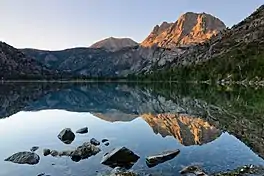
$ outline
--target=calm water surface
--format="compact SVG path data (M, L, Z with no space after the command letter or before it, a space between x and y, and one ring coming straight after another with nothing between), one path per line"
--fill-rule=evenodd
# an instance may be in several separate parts
M24 85L2 84L0 90L1 101L0 120L0 175L16 176L35 175L44 172L53 176L84 176L110 172L111 168L100 164L103 155L115 147L124 146L138 154L142 158L131 168L135 171L160 175L178 175L179 170L185 166L196 164L203 166L210 173L232 169L247 164L264 165L263 156L263 127L264 91L260 89L252 89L224 87L210 87L202 85L155 85L137 85L109 84L91 84L73 85L69 84L59 85L46 85L28 84ZM109 146L100 145L102 151L95 156L77 163L66 157L55 158L50 156L44 157L42 153L44 148L56 149L60 151L75 148L85 142L89 141L92 137L101 140L107 138L110 142ZM33 146L41 147L36 153L41 157L40 163L34 166L13 164L3 160L16 152L27 151ZM150 169L145 165L145 157L174 149L180 149L181 153L173 159ZM56 137L62 129L69 127L74 131L86 126L89 128L89 133L84 135L77 135L73 143L69 145L64 144Z

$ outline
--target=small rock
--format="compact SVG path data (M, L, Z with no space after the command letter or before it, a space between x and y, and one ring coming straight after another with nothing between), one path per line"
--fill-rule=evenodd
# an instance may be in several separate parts
M111 144L108 142L103 145L108 146Z
M43 155L46 156L50 155L51 153L50 149L44 149L43 151Z
M45 174L46 173L41 173L36 176L44 176Z
M37 176L49 176L51 175L44 173L40 173L42 174L38 174Z
M39 148L40 147L35 146L31 148L30 151L33 152L37 151Z
M58 156L59 152L55 150L52 150L51 152L51 156L56 157Z
M88 133L88 127L83 127L85 128L82 128L76 131L76 133L83 134Z
M106 139L104 139L103 138L102 143L108 142L110 140Z
M98 141L94 138L93 137L90 141L90 143L96 146L100 145L100 142Z
M7 161L8 161L19 164L24 164L35 165L39 163L40 158L37 154L30 152L19 152L15 154L14 154L8 158L4 160Z
M62 142L66 144L70 144L74 141L75 137L75 135L71 130L70 128L66 128L64 129L59 133L58 137Z
M180 152L180 150L176 150L174 151L169 151L156 155L147 157L146 159L146 163L148 167L153 167L159 164L163 163L176 157Z
M111 172L111 175L109 176L138 176L138 175L130 171L127 171L126 169L119 167L114 168Z
M200 167L196 166L190 166L183 168L180 172L180 174L190 174L188 175L192 174L196 176L208 176Z
M207 176L207 174L206 174L202 171L197 171L193 173L197 176Z
M103 164L112 167L110 168L120 167L124 168L129 169L137 162L140 157L134 153L130 150L125 147L121 147L121 148L114 149L114 150L110 152L106 155L103 158L101 162Z

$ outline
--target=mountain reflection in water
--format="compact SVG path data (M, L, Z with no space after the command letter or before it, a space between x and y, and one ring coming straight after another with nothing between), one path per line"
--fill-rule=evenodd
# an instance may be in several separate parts
M155 116L150 114L145 114L141 116L151 127L152 127L154 132L160 134L164 137L168 136L172 136L176 139L182 144L186 146L195 145L201 145L212 141L219 137L221 133L221 131L217 129L216 128L200 118L197 118L186 115L166 114L159 114Z
M245 144L252 149L255 153L264 158L264 141L263 136L264 108L264 90L260 89L255 90L238 87L229 88L221 87L212 87L205 85L158 85L154 84L142 85L132 85L107 83L105 84L4 84L0 85L0 102L1 108L0 113L1 123L16 123L16 118L10 122L5 119L10 116L19 116L19 112L32 113L36 113L34 123L41 123L37 116L45 116L47 110L66 110L69 114L73 113L86 113L89 122L87 127L96 129L101 138L105 134L113 134L112 139L118 138L119 142L110 142L110 147L114 147L118 144L130 146L132 150L138 151L142 158L135 167L140 169L144 163L143 161L145 156L161 152L168 149L179 149L184 151L172 161L170 163L179 167L184 166L192 162L202 162L208 170L220 170L233 169L241 164L246 164L263 163L261 159L248 151L244 145ZM78 120L58 118L53 117L52 128L58 123L65 121L65 127L70 127L76 123L81 124ZM158 169L169 169L167 164L162 164ZM243 145L231 136L233 135L244 143ZM94 127L89 126L94 121L98 121ZM215 156L222 157L221 162L216 159ZM56 133L62 129L53 129ZM111 130L106 132L104 129L109 129L111 125ZM95 159L99 165L100 158ZM48 112L47 119L49 114L54 112ZM130 134L125 133L126 129ZM18 147L16 151L21 151ZM141 138L136 140L137 136ZM63 113L59 112L58 116ZM97 119L101 119L100 123ZM221 133L224 131L229 133Z

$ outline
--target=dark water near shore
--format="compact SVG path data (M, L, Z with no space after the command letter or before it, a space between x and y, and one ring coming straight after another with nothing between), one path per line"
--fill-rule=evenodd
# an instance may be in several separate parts
M84 176L110 172L111 168L100 164L103 155L114 148L120 146L125 146L138 154L142 158L131 168L135 171L160 175L178 175L179 169L193 164L200 165L207 171L211 173L233 169L246 164L264 165L264 138L264 124L264 89L237 87L219 87L204 85L157 85L153 84L143 85L133 85L107 83L103 84L19 84L0 84L0 101L1 105L0 114L0 175L16 176L35 175L44 172L53 176ZM45 148L55 149L60 151L75 148L85 142L89 141L92 137L101 140L107 138L110 142L109 146L100 145L102 151L94 157L76 163L67 157L55 158L50 156L44 157L41 152ZM3 160L16 152L27 151L33 146L41 147L36 153L41 157L40 163L34 166L12 164ZM174 149L180 149L181 153L173 159L150 169L145 165L145 157ZM62 129L67 127L75 131L85 126L89 127L89 133L84 135L76 135L75 141L68 146L58 140L57 135Z

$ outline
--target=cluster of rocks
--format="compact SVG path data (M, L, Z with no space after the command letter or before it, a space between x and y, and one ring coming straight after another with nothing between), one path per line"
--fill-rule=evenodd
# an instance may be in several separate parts
M245 165L247 166L240 167L234 170L228 172L224 172L213 174L213 176L263 176L264 174L264 167L262 166L257 166L249 165Z
M81 160L89 158L91 156L93 156L100 152L101 150L98 146L101 144L97 139L93 138L89 141L91 142L86 142L79 146L74 150L58 151L57 150L45 149L43 151L43 155L46 156L50 155L54 157L60 157L67 156L71 158L73 162L78 162ZM65 128L59 133L58 137L62 142L66 144L70 144L74 141L75 137L75 135L70 128ZM76 133L83 134L89 133L88 132L88 127L84 127L76 131ZM107 146L109 145L108 139L103 139L102 142L103 143Z
M207 174L201 167L193 165L194 166L189 166L182 169L179 173L180 175L187 176L229 176L263 176L264 174L264 167L262 166L258 166L248 165L244 166L231 171L218 173L212 174ZM147 174L140 174L129 171L125 171L121 169L117 168L115 169L114 169L110 175L111 176L152 176L157 175Z
M89 158L90 156L94 156L95 155L101 151L102 150L89 142L86 142L79 146L74 150L70 150L64 151L59 152L55 150L45 149L43 151L43 155L46 156L50 155L54 157L56 157L61 156L59 157L66 156L71 157L72 160L76 162L80 162L78 161Z
M49 149L43 149L43 155L46 156L61 157L66 156L71 158L75 162L79 162L80 160L87 159L92 156L97 155L101 150L99 147L101 143L93 137L89 142L85 142L81 145L76 148L77 149L71 150L60 151ZM119 168L130 169L137 162L140 157L128 148L124 147L120 147L114 149L103 156L101 163L108 166L112 168L121 167ZM35 152L40 148L35 146L30 149L31 152L19 152L4 160L19 164L27 164L34 165L39 163L40 157ZM168 151L157 155L146 157L146 163L148 167L153 167L159 164L172 159L180 153L179 149L174 151ZM65 128L59 133L58 137L63 143L67 144L71 144L75 139L75 135L70 128ZM81 129L76 132L82 134L88 133L88 128L86 127ZM103 138L102 143L107 146L109 145L109 140Z
M107 153L105 153L101 161L101 164L106 165L112 168L114 172L110 176L135 176L138 174L128 171L139 160L140 156L139 156L129 149L125 147L118 147ZM43 149L43 155L46 156L60 157L65 156L70 157L72 161L77 162L81 160L87 159L92 156L97 155L101 150L99 147L101 143L93 137L89 142L85 142L73 150L60 151L48 149ZM19 164L26 164L33 165L38 164L40 160L40 156L35 153L40 147L35 146L30 149L30 152L19 152L14 154L6 159L4 160ZM180 152L180 150L176 150L172 151L168 151L155 155L146 157L146 164L149 168L154 167L160 164L170 160L176 157ZM180 174L188 176L207 176L206 172L197 166L188 166L180 171ZM75 138L75 134L68 127L59 133L58 138L66 144L70 144ZM236 170L231 173L220 173L215 175L218 176L231 174L236 175L242 175L246 173L251 173L255 172L254 167L252 166L246 166ZM88 127L80 129L76 133L83 134L88 133ZM108 146L109 144L109 139L103 139L102 143ZM122 169L115 169L120 168Z

